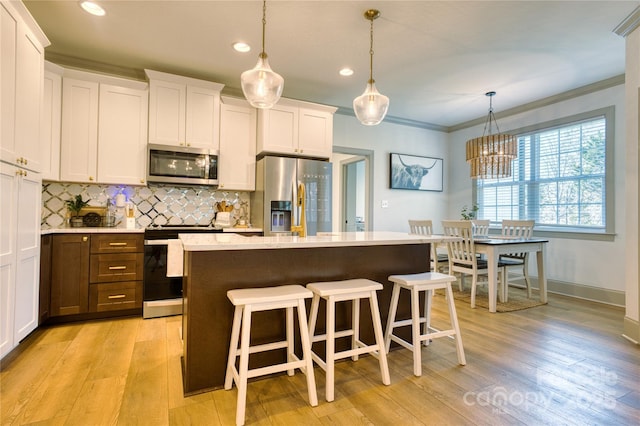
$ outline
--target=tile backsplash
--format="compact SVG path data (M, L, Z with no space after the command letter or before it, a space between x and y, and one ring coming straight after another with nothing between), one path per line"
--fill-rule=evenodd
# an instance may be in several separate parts
M42 226L48 228L66 226L68 214L65 202L79 194L93 206L106 206L108 198L115 204L115 196L121 192L125 194L127 201L132 203L137 207L136 222L138 227L146 227L150 225L179 224L210 225L215 217L215 206L217 202L225 200L235 206L231 216L234 220L250 218L249 203L249 193L217 190L206 187L179 187L167 185L150 185L146 187L115 185L83 184L44 181L42 189ZM125 212L118 208L117 215L122 216Z

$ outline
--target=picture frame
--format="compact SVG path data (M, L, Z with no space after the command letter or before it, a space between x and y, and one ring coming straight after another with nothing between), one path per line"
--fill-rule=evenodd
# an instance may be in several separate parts
M443 192L443 159L441 158L395 153L390 153L390 189L397 189L430 191Z

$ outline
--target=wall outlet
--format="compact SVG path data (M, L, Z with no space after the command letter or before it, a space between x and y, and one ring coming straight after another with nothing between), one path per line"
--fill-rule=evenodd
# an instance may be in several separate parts
M387 208L389 207L389 203L388 200L382 200L381 205L382 208Z

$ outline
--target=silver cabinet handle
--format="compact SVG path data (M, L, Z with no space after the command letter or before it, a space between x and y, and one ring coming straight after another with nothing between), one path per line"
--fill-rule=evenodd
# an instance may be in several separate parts
M109 266L108 270L124 270L128 267L124 266Z

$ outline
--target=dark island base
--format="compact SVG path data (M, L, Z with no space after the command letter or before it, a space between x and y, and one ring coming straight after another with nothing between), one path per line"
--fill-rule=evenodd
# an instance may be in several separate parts
M254 250L208 251L185 252L184 306L183 325L184 352L183 357L184 390L186 395L200 393L223 387L233 316L233 306L227 298L226 291L233 289L296 284L305 285L311 282L366 278L382 283L385 288L378 293L378 301L384 329L386 324L391 296L392 285L387 279L389 275L425 272L429 270L429 244L400 245ZM253 313L251 339L252 344L284 339L284 310ZM250 368L282 362L286 358L284 350L251 355ZM368 303L361 303L361 339L366 342L374 342ZM342 303L336 309L336 326L338 330L350 324L351 304ZM410 318L409 292L403 292L398 309L398 317ZM321 302L316 329L320 332L325 330L325 304ZM340 350L346 348L348 338L341 341L335 347ZM410 330L406 327L406 338L410 339ZM320 347L314 346L315 351L323 351ZM310 298L307 304L307 315L310 307Z

